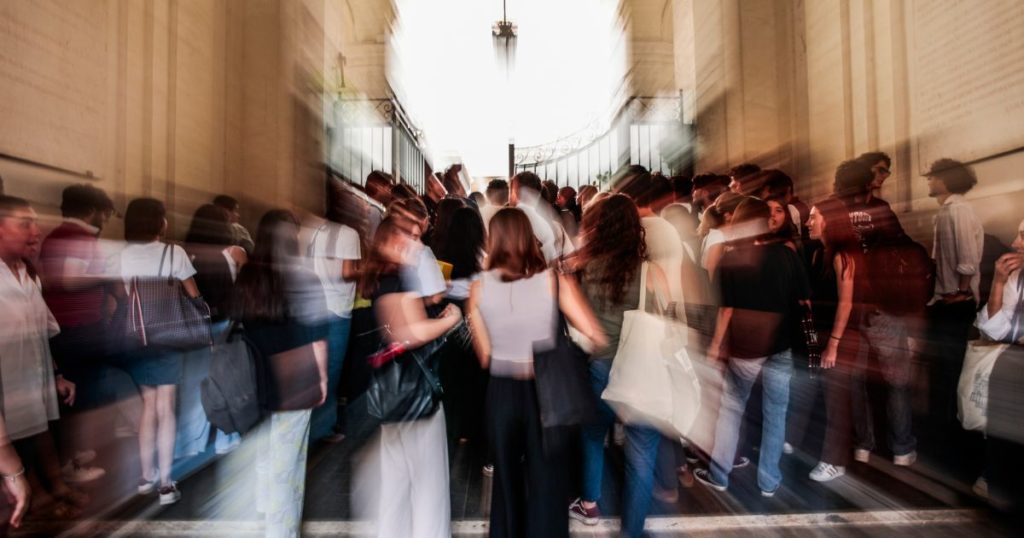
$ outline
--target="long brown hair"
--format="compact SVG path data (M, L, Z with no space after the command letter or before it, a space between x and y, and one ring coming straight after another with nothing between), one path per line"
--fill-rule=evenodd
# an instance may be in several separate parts
M854 260L855 268L861 257L861 249L858 237L850 221L849 211L845 203L833 196L821 200L813 204L825 222L824 232L821 240L824 246L823 251L824 256L822 268L823 272L831 271L833 257L841 255L843 275L846 273L850 260Z
M623 194L614 194L593 204L584 216L580 230L586 241L579 252L584 270L584 278L598 284L601 296L613 303L621 303L627 287L635 276L647 254L645 235L637 207L631 198Z
M494 215L489 224L487 269L500 269L504 271L503 280L513 281L534 276L548 267L541 251L540 245L534 234L529 220L523 211L515 208L503 208Z
M400 234L410 235L414 227L418 227L419 223L414 223L411 219L397 215L390 215L381 222L374 236L366 259L364 264L359 288L362 297L369 299L376 290L381 275L396 273L400 265L384 256L384 248L393 237Z

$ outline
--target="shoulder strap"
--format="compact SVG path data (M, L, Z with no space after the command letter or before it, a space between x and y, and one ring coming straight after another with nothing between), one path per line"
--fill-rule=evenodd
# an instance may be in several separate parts
M168 250L170 250L170 264L168 278L171 279L173 272L173 249L171 244L165 242L164 247L162 253L160 263L157 274L157 278L158 277L162 276L162 272L164 265L165 260L168 254Z
M647 302L647 279L649 268L649 262L643 261L641 267L640 293L639 295L638 310L645 310Z

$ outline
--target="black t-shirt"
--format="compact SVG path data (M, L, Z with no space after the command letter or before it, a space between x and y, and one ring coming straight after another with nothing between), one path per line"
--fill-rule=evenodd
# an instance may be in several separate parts
M851 223L860 240L863 250L868 253L875 245L906 235L896 214L887 202L878 198L874 198L865 202L858 202L848 199L846 203L850 216Z
M326 299L319 279L310 271L301 268L297 268L289 272L286 282L287 317L280 321L274 321L258 319L242 319L246 335L264 356L268 356L291 350L327 338Z
M721 291L721 306L734 308L727 336L730 356L737 358L761 358L783 351L791 347L791 329L795 320L798 301L810 298L810 287L805 269L797 254L783 244L774 243L762 245L744 245L728 250L723 254L719 267L719 283Z

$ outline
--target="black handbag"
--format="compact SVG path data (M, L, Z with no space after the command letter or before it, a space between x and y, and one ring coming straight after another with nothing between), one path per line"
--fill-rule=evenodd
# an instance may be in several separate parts
M401 344L381 344L379 351L368 357L368 361L375 367L371 372L366 397L369 415L382 423L408 422L430 417L438 410L444 392L437 373L439 354L449 336L464 327L464 321L440 337L416 349L407 349ZM390 330L386 326L380 330L382 338Z
M210 309L203 299L189 297L184 288L183 283L172 275L174 249L168 243L164 249L156 277L136 277L131 280L125 315L127 341L137 346L187 350L213 346ZM170 250L170 269L167 277L160 276Z
M263 362L266 379L266 393L264 397L263 408L269 411L290 411L312 409L318 406L323 402L325 395L322 389L322 378L326 373L322 372L316 360L312 342L289 350L264 357Z
M534 369L535 383L542 427L547 428L563 426L575 426L594 422L596 418L597 399L591 386L587 354L569 340L564 317L559 322L554 348L534 354Z

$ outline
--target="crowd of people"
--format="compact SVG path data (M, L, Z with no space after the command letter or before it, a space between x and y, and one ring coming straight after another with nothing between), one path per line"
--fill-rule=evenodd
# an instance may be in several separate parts
M174 460L214 447L223 455L254 438L258 445L256 506L270 536L297 536L301 528L308 447L313 442L362 444L352 501L356 515L375 521L378 536L450 536L449 463L453 447L466 443L482 457L484 474L492 477L490 536L567 536L570 517L592 526L601 518L608 447L624 450L625 472L620 507L623 536L641 536L653 500L671 501L693 484L727 492L732 471L757 460L757 487L768 498L786 485L781 458L806 446L821 447L808 478L822 483L843 478L853 464L886 454L895 466L914 466L918 457L912 401L917 376L927 375L929 426L942 432L951 461L979 462L975 491L982 495L1014 475L1000 466L1020 459L1020 440L989 432L987 450L957 422L957 387L973 327L988 341L1012 344L994 372L991 420L1008 424L1020 418L1019 368L1008 367L1022 335L1024 224L982 287L984 228L965 196L978 182L970 167L949 159L937 160L926 174L930 196L939 204L931 253L909 236L880 192L893 164L885 153L868 153L836 167L833 194L808 204L799 199L790 175L745 163L725 173L670 178L632 165L607 189L561 187L530 172L489 182L484 193L467 194L459 165L429 178L423 195L384 172L373 171L361 186L331 179L322 214L274 208L263 215L253 236L240 223L239 201L223 194L196 210L181 244L172 239L164 203L147 197L130 200L122 216L104 190L75 184L62 191L61 222L44 237L30 202L0 193L0 354L2 398L0 472L11 503L9 523L18 527L28 508L73 521L91 501L80 487L106 474L95 463L108 429L126 430L138 440L138 493L172 505L182 497L173 475ZM690 335L679 350L701 371L705 402L692 435L624 416L601 398L621 365L629 311L654 312ZM259 390L262 424L249 433L217 431L198 397L218 345L243 337L267 379ZM585 385L586 418L564 424L542 384L557 356L582 365ZM161 329L152 302L170 293L179 299L175 312L199 312L208 337L192 345L161 345L182 335ZM886 389L887 446L875 440L870 386L878 378ZM398 402L386 392L387 370L408 378L408 399ZM114 216L123 219L123 242L100 238ZM762 394L757 418L747 407L757 384ZM825 402L821 427L812 427L819 396ZM124 407L125 400L142 401L137 413ZM295 383L304 363L312 378ZM746 414L757 428L741 428Z

